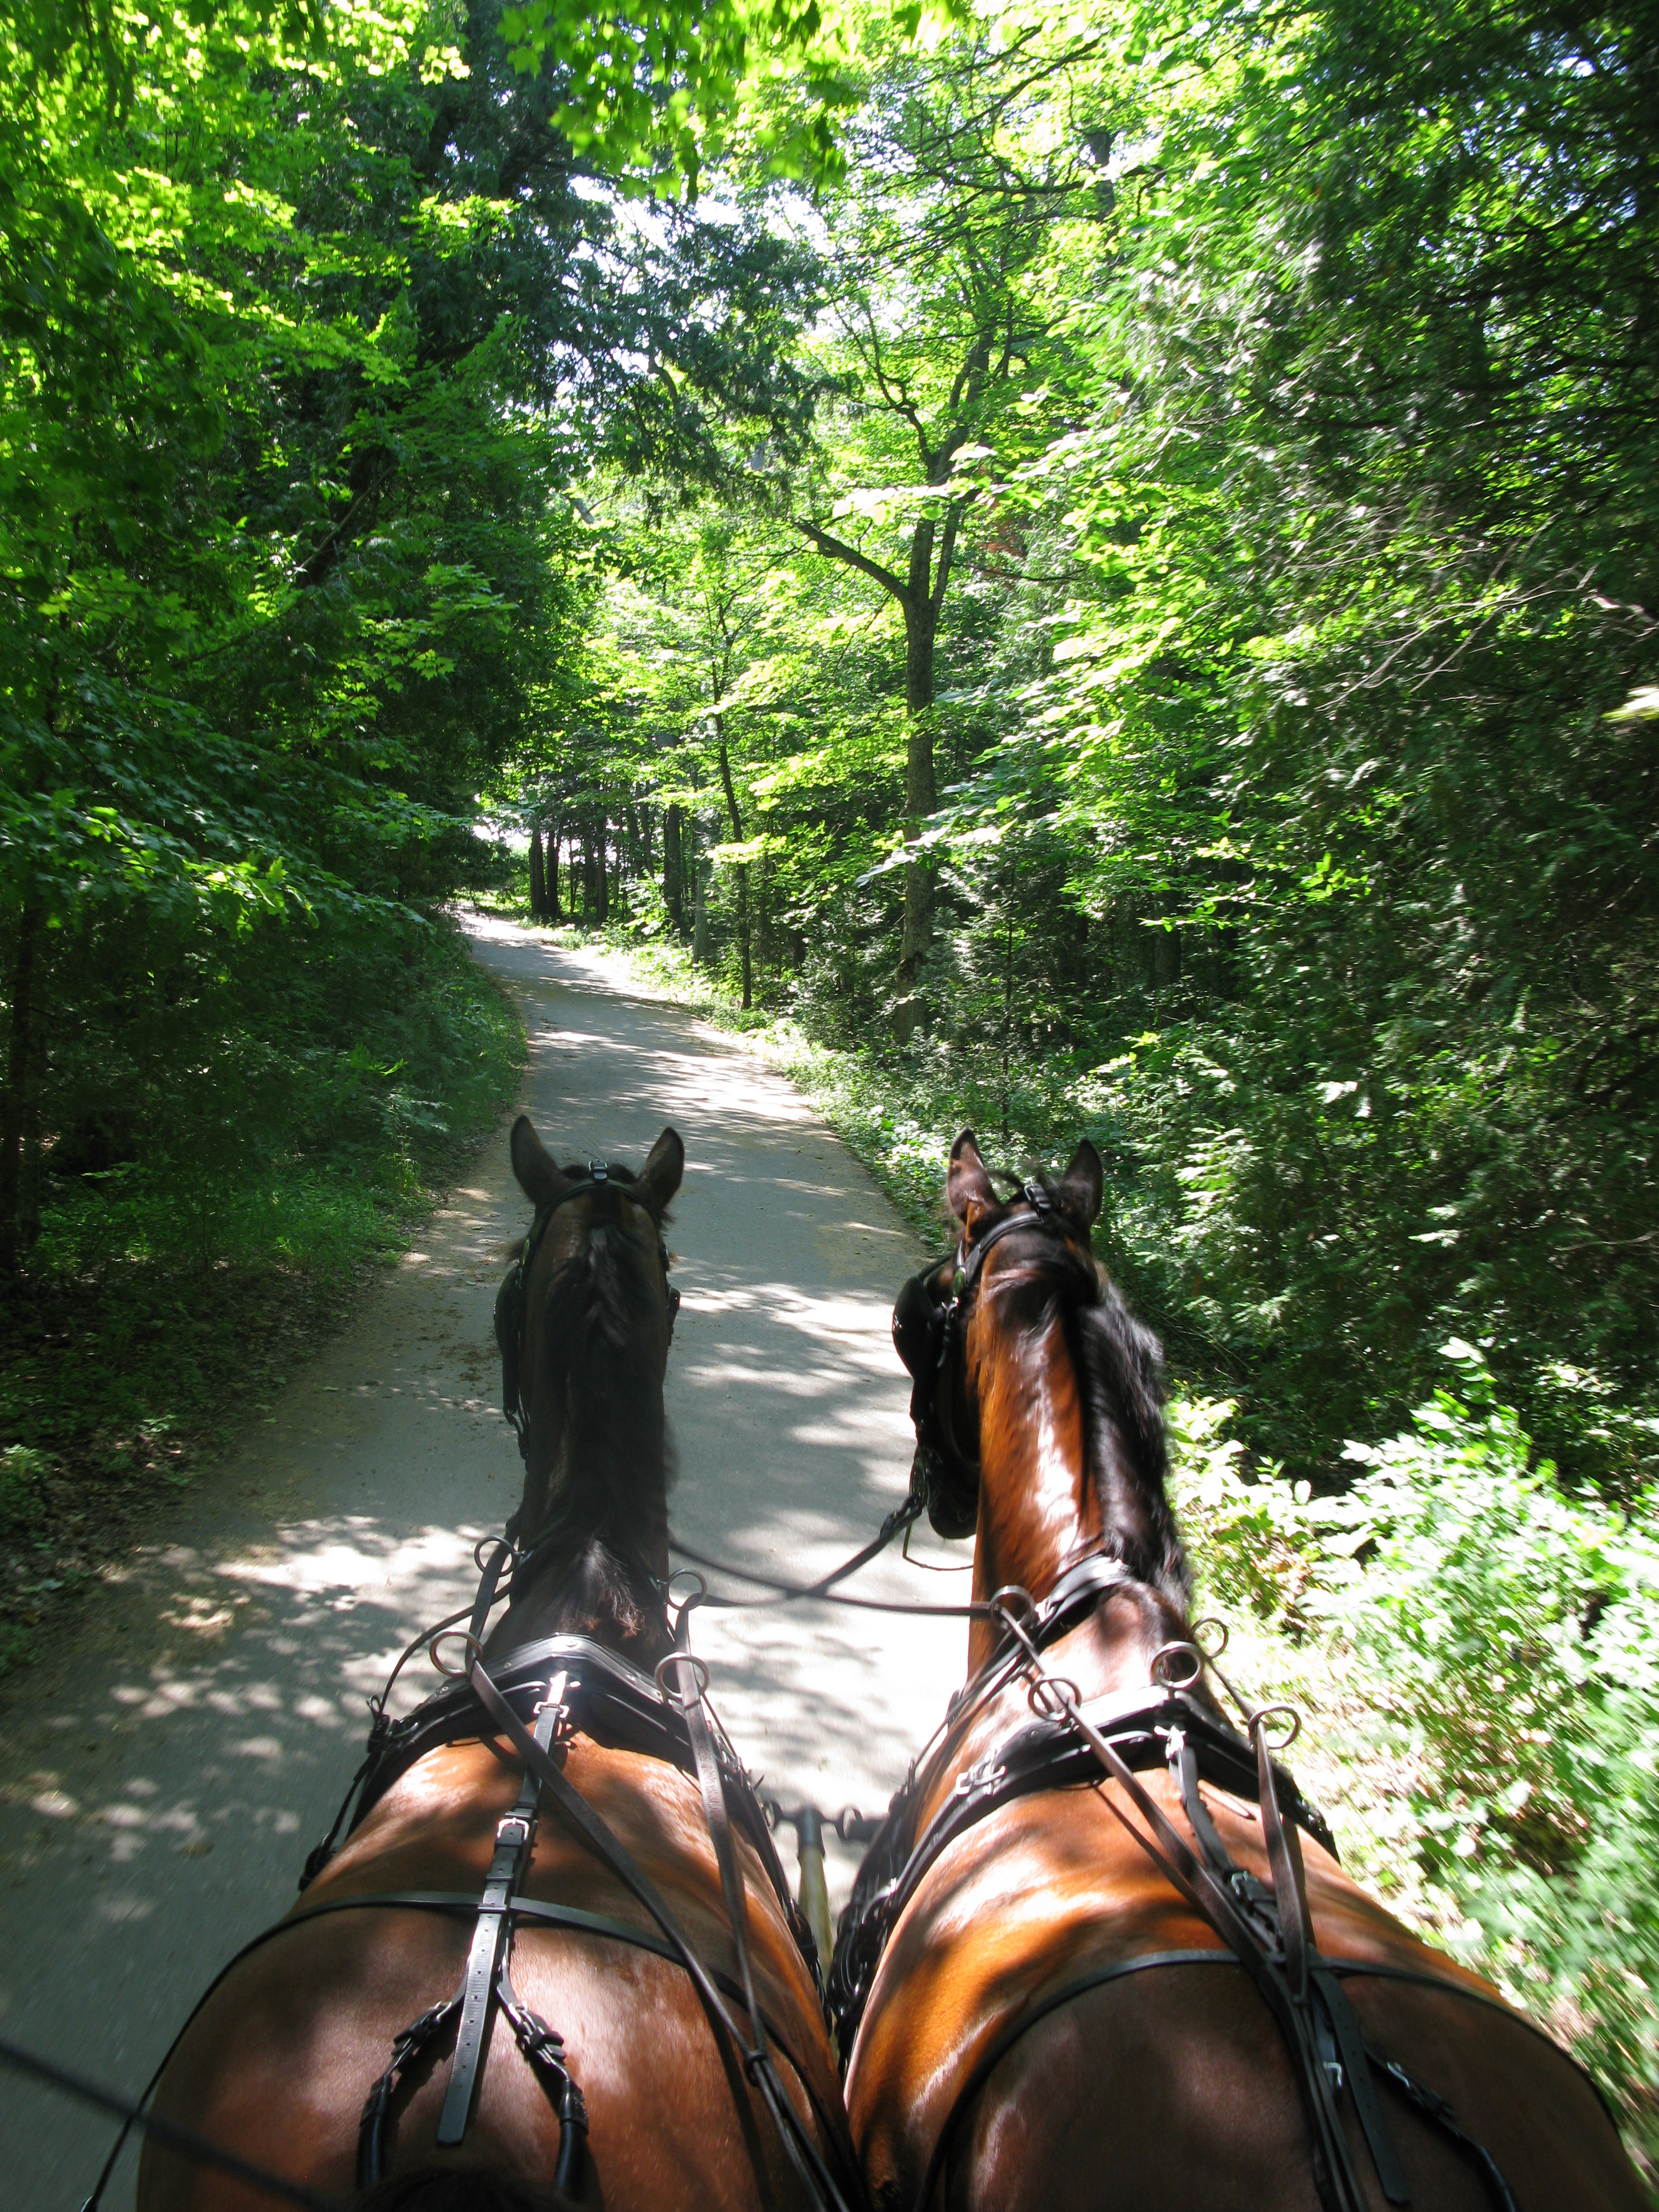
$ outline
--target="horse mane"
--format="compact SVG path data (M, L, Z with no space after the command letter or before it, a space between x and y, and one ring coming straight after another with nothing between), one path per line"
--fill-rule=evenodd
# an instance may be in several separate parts
M642 1562L666 1547L667 1495L675 1471L659 1376L644 1348L653 1339L649 1323L660 1296L647 1253L600 1196L588 1237L556 1268L542 1314L540 1387L552 1389L563 1406L562 1476L532 1540L533 1551L550 1564L561 1563L553 1632L587 1633L611 1628L628 1638L642 1634L659 1611L641 1590L651 1579ZM608 1171L617 1182L635 1182L630 1171L615 1165Z
M1166 1490L1167 1450L1163 1406L1165 1392L1162 1348L1156 1336L1133 1316L1115 1285L1108 1284L1097 1303L1070 1306L1066 1323L1084 1414L1087 1463L1096 1488L1109 1553L1183 1613L1191 1601L1190 1573Z

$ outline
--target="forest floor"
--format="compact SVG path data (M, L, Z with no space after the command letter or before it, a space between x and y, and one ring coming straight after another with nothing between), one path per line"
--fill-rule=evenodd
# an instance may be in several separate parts
M498 990L458 952L465 987L479 1012L465 1078L434 1102L418 1145L362 1136L301 1156L261 1157L258 1149L211 1183L218 1218L204 1224L191 1215L202 1195L154 1173L75 1180L50 1177L46 1231L33 1266L0 1305L0 1678L22 1668L145 1534L178 1511L181 1493L210 1474L246 1426L268 1414L290 1374L337 1332L477 1153L518 1079L523 1032ZM206 1261L192 1252L204 1226L218 1238ZM447 1070L437 1061L420 1072L441 1093Z
M23 1668L71 1609L157 1521L177 1510L180 1493L215 1466L248 1418L264 1414L293 1368L336 1333L375 1272L368 1262L323 1278L305 1268L216 1267L205 1276L172 1282L154 1299L118 1298L99 1283L47 1283L9 1303L0 1318L0 1365L12 1395L42 1411L56 1397L62 1418L31 1425L52 1443L25 1447L32 1469L27 1508L0 1537L0 1674ZM157 1422L111 1420L81 1387L80 1376L112 1358L143 1361L161 1371L157 1397L173 1409ZM184 1367L168 1389L166 1369Z
M520 1463L499 1406L492 1302L527 1209L510 1176L505 1118L409 1252L359 1286L347 1324L319 1351L284 1358L265 1413L142 1532L142 1541L75 1607L43 1623L40 1659L0 1687L0 2024L7 2034L125 2089L141 2083L213 1972L248 1936L287 1909L307 1848L326 1826L360 1753L364 1698L415 1632L471 1595L472 1546L517 1502ZM681 1306L668 1388L682 1475L671 1504L677 1534L714 1553L798 1574L823 1571L865 1539L905 1491L910 1453L907 1384L888 1341L891 1297L918 1258L917 1242L796 1090L665 995L631 986L617 961L487 918L474 929L477 957L513 990L530 1039L520 1102L558 1156L640 1158L666 1122L685 1139L688 1171L668 1236ZM725 1720L750 1763L793 1799L880 1808L963 1670L960 1625L789 1609L714 1616L699 1635ZM84 2197L109 2141L109 2130L9 2081L0 2085L8 2208L40 2212ZM872 1595L933 1595L953 1588L884 1558L861 1579ZM835 1846L831 1891L843 1895L854 1862ZM131 2202L131 2161L108 2212Z

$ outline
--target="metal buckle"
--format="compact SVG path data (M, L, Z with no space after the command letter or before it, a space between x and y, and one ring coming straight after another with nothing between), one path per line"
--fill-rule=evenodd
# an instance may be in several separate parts
M1006 1777L1006 1768L992 1753L959 1775L955 1785L955 1793L966 1797L984 1788L994 1785Z
M507 1844L521 1847L529 1841L532 1831L529 1820L522 1815L511 1814L500 1820L495 1833L495 1841L498 1847Z

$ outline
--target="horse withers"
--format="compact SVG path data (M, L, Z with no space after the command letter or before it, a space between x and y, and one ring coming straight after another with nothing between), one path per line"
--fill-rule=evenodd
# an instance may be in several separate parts
M953 1147L947 1191L962 1235L956 1255L905 1286L894 1335L915 1376L920 1464L937 1527L975 1536L969 1677L870 1853L843 1923L830 1987L850 2057L845 2087L853 2134L874 2203L886 2212L1370 2212L1407 2203L1431 2212L1637 2212L1646 2198L1589 2077L1486 1984L1415 1937L1342 1873L1324 1826L1271 1756L1284 1717L1258 1714L1243 1735L1224 1718L1189 1618L1188 1570L1165 1491L1159 1353L1092 1258L1088 1237L1103 1197L1100 1161L1085 1140L1061 1178L1000 1200L969 1131Z
M354 1827L278 1929L222 1979L188 2027L162 2077L155 2108L268 2169L340 2200L465 2208L520 2186L613 2212L792 2212L812 2199L759 2091L746 1990L765 2022L775 2076L809 2152L856 2186L821 2001L763 1820L727 1753L715 1789L732 1814L723 1863L712 1843L684 1711L692 1662L676 1660L665 1613L669 1452L662 1395L674 1312L662 1226L684 1171L680 1138L665 1130L639 1175L611 1164L559 1168L522 1116L512 1132L512 1163L536 1218L499 1313L506 1388L526 1461L507 1611L478 1650L462 1631L440 1650L499 1702L486 1712L465 1679L390 1731L359 1797ZM139 2212L252 2212L270 2198L150 2143L140 2167ZM739 1888L751 1984L734 1940L721 1864ZM672 1920L704 1966L700 1987L662 1931Z

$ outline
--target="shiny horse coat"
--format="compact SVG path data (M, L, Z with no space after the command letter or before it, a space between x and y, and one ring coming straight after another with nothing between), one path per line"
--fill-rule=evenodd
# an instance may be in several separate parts
M361 2112L400 2032L460 1984L474 1923L435 1911L350 1905L352 1899L410 1891L479 1894L525 1770L502 1738L475 1727L396 1773L301 1898L284 1929L232 1971L191 2022L164 2075L156 2106L268 2167L347 2201L354 2196ZM599 1643L649 1682L671 1647L665 1620L667 1448L661 1395L672 1318L659 1232L684 1166L679 1138L665 1131L641 1173L561 1171L522 1118L513 1131L513 1164L541 1226L523 1286L526 1486L515 1529L520 1563L507 1612L484 1644L485 1663L504 1676L513 1653L564 1635ZM682 1966L659 1954L648 1914L562 1823L544 1796L520 1894L635 1929L641 1941L520 1918L511 1937L511 1978L523 2005L556 2031L586 2106L586 2144L574 2200L612 2212L750 2212L805 2205L805 2197L733 2048L707 2016ZM561 1748L563 1775L653 1882L708 1968L729 1988L738 1968L697 1784L679 1765L582 1729ZM544 2191L560 2152L560 2116L499 2012L492 2018L471 2122L459 2148L435 2149L453 2032L412 2066L389 2108L389 2202L418 2175L491 2177ZM833 2169L851 2172L838 2086L817 1988L755 1841L737 1830L758 2006L769 2023L786 2090ZM149 2146L140 2171L140 2212L262 2212L269 2199Z
M1308 2119L1285 2044L1261 1999L1213 1929L1128 1832L1146 1824L1103 1770L1093 1779L1012 1797L955 1837L908 1896L868 1984L847 2075L848 2110L866 2183L883 2212L1321 2212ZM1150 1701L1155 1656L1190 1635L1187 1568L1164 1493L1157 1348L1102 1277L1086 1247L1102 1194L1099 1160L1085 1143L1043 1207L999 1200L969 1132L953 1150L949 1194L964 1242L930 1284L958 1335L956 1352L936 1362L931 1420L956 1484L978 1474L975 1598L1017 1584L1040 1601L1078 1562L1099 1554L1127 1571L1043 1651L1042 1664L1103 1713ZM1501 2199L1470 2145L1485 2147L1523 2212L1638 2212L1646 2197L1591 2083L1569 2059L1479 1979L1413 1936L1304 1835L1306 1894L1319 1954L1347 1965L1341 1982L1367 2044L1446 2102L1468 2142L1461 2143L1383 2079L1378 2094L1410 2201L1423 2212L1489 2212ZM899 1842L912 1841L1033 1717L1021 1674L964 1716L921 1769ZM1231 1861L1267 1886L1271 1872L1255 1793L1210 1782L1197 1794ZM1386 2202L1350 2096L1339 2107L1362 2201L1380 2211ZM1177 1832L1194 1838L1181 1791L1158 1761L1136 1778ZM970 1631L970 1667L992 1661L998 1630L981 1619Z

